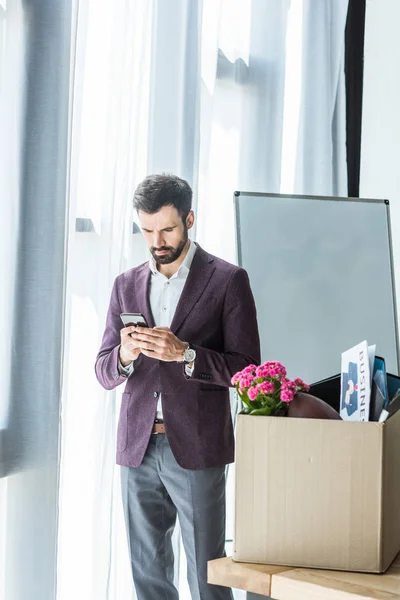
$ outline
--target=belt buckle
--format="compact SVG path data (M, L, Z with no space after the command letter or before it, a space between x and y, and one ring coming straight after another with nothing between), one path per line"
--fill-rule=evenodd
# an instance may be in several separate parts
M160 425L164 423L164 421L160 419L155 419L153 424L153 428L156 425ZM162 432L156 431L152 431L152 435L157 435Z

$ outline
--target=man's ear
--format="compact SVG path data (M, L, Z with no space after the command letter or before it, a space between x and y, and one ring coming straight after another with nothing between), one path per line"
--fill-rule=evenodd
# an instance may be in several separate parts
M192 228L194 224L195 218L193 210L190 210L186 219L186 224L188 229L190 229Z

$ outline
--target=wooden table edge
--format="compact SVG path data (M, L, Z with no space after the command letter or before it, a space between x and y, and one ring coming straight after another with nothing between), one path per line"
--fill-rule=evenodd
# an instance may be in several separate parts
M231 557L216 559L208 562L208 583L240 589L253 593L274 597L273 594L282 592L282 585L285 581L290 586L296 586L298 593L304 594L304 584L306 583L315 589L329 594L333 592L338 599L342 597L347 599L354 595L354 598L360 598L359 582L353 581L360 576L368 576L362 583L374 583L375 577L394 576L395 579L399 578L399 591L397 595L397 585L395 590L386 591L386 598L400 598L400 553L385 574L374 574L324 570L301 567L270 565L234 561ZM351 581L342 581L343 589L327 586L321 586L321 580L328 576L333 580L341 578L341 574L346 576ZM311 581L302 581L304 575L310 577ZM372 590L371 600L374 598L374 590ZM323 594L314 598L324 598ZM301 595L298 599L308 597ZM294 597L290 592L289 597ZM383 598L377 594L377 598ZM378 594L382 591L377 589Z
M211 584L245 590L245 591L262 595L270 596L272 581L273 576L293 569L293 567L240 562L233 560L231 556L208 561L208 574L207 581Z

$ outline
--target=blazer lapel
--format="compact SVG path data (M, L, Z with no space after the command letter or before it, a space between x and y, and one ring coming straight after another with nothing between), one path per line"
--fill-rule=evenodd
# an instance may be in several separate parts
M183 290L174 315L171 325L171 330L175 335L181 326L190 313L194 305L198 301L207 285L215 269L213 262L213 258L209 255L197 245L197 249Z
M148 263L145 263L141 269L137 272L135 286L135 293L140 310L145 317L150 328L155 326L153 315L151 310L149 298L150 284L151 272Z

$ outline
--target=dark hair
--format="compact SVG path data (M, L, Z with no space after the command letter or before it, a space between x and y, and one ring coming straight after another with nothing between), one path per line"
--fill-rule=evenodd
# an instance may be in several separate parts
M174 175L164 174L148 175L138 186L134 194L133 203L134 208L149 214L153 214L157 212L164 206L172 206L176 208L184 222L192 206L192 190L189 184L184 180Z

